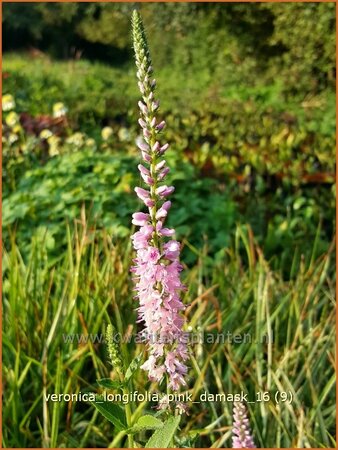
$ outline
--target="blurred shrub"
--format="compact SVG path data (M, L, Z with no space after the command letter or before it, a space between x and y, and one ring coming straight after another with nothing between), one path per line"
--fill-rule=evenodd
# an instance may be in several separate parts
M283 267L289 276L294 259L303 256L311 259L312 247L306 244L315 240L318 254L325 251L333 233L334 224L334 199L331 189L323 185L333 183L333 153L327 150L332 143L331 129L313 133L308 128L301 132L303 124L284 116L279 112L264 112L260 114L247 103L232 102L230 111L229 105L220 105L218 114L211 108L205 108L205 112L192 111L187 115L175 110L168 114L168 129L166 134L172 145L167 159L172 170L168 180L176 186L170 224L176 227L179 239L188 240L184 250L184 260L189 264L196 260L199 249L203 247L214 257L226 248L233 233L235 220L242 220L251 224L259 244L263 246L266 255L273 258L278 268ZM71 222L79 216L82 205L85 205L93 226L106 228L116 239L130 234L130 216L138 207L133 189L140 181L137 177L138 156L134 140L139 132L126 116L126 123L122 124L116 119L110 126L96 127L93 137L71 126L71 110L61 102L54 103L46 114L34 115L17 111L20 100L6 93L3 97L3 163L4 193L3 212L4 238L15 227L22 245L28 248L32 236L44 229L48 234L50 250L56 253L64 243L65 220ZM323 148L319 146L318 134L322 139ZM321 123L317 117L313 124ZM332 172L317 172L324 169Z
M85 205L92 222L97 228L105 227L116 239L129 235L131 224L131 214L141 206L135 196L133 188L140 183L136 168L139 159L109 152L99 152L86 148L76 152L74 148L71 152L52 157L44 166L27 170L18 181L16 189L3 200L3 224L5 228L16 224L18 234L22 243L27 247L33 234L42 227L47 227L49 235L59 246L65 244L65 221L71 222L79 216L81 207ZM175 226L181 239L187 237L191 245L201 247L207 236L210 250L214 252L227 245L235 217L235 209L228 192L218 187L216 181L209 179L199 180L193 167L182 163L173 169L174 175L169 181L175 183L178 192L173 195L174 206L171 214L170 223ZM196 256L188 252L187 263L194 261ZM189 196L189 210L185 202Z
M309 3L305 5L298 3L284 5L280 3L267 3L263 6L274 14L274 31L269 41L271 45L282 45L285 50L274 58L270 69L271 79L278 77L284 85L284 89L290 96L303 92L317 92L329 87L333 88L335 81L335 40L333 36L335 32L335 3Z
M148 3L138 4L146 25L156 68L167 68L176 73L183 72L186 78L204 79L207 83L216 78L219 85L228 86L235 80L248 86L268 85L277 81L282 84L286 95L296 95L303 98L310 94L316 94L329 87L334 91L335 53L335 4L329 2L288 4L209 3ZM71 3L67 5L60 3L41 3L26 4L5 3L3 10L4 49L26 48L33 45L58 57L82 57L102 60L114 65L132 61L130 39L130 15L136 3Z
M278 183L283 180L296 185L303 183L332 183L334 179L335 139L335 95L327 92L299 103L295 101L284 101L278 86L232 89L226 97L221 97L211 88L198 94L197 85L186 91L178 84L174 87L175 78L168 78L166 70L159 72L159 97L164 99L160 113L167 119L168 127L166 136L183 158L193 164L206 176L219 177L245 177L250 183L254 183L257 175L275 179ZM63 63L35 62L25 65L25 60L15 57L5 58L4 65L7 75L3 85L5 93L16 92L17 113L35 115L50 114L54 105L62 100L69 110L67 117L70 130L79 129L97 141L101 139L101 129L109 125L122 143L113 143L124 152L133 146L138 130L135 106L138 96L135 86L134 73L87 62ZM126 142L121 134L126 134Z

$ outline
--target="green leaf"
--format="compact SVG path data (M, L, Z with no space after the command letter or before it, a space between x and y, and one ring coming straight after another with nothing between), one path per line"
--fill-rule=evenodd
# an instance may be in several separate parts
M98 379L97 382L99 385L100 386L106 389L117 389L122 388L123 384L122 382L116 380L112 380L108 378L104 378L102 379Z
M125 380L127 383L132 376L133 376L136 371L140 366L142 354L139 354L132 360L125 374Z
M100 413L113 424L118 431L121 431L127 429L126 417L124 410L120 406L113 403L112 402L102 401L98 398L95 402L91 402Z
M164 423L163 427L155 431L146 444L145 448L168 448L171 442L175 432L179 424L181 416L177 416L175 417L171 417Z
M135 422L134 426L127 430L128 435L129 434L133 434L144 430L155 430L159 429L163 427L163 422L157 418L151 415L145 415L141 417L140 417L136 423Z

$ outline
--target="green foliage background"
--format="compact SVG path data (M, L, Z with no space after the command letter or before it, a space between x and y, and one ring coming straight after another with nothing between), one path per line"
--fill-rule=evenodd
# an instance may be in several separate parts
M308 3L306 7L300 3L290 5L269 3L265 4L208 4L200 3L162 4L138 4L144 18L151 44L153 57L157 67L170 67L173 72L193 73L198 69L201 82L204 77L215 78L221 74L227 86L232 85L234 79L243 81L247 85L276 84L276 76L283 85L283 91L293 96L297 93L303 96L305 91L317 93L328 87L334 88L335 54L335 38L334 3ZM74 48L82 50L85 58L95 47L97 56L113 64L130 61L131 52L129 15L136 4L120 3L72 3L68 5L57 3L41 3L25 5L15 4L5 5L4 13L5 48L17 48L28 44L35 45L59 57L70 56ZM108 51L104 55L98 51L104 45ZM115 58L111 57L115 50Z

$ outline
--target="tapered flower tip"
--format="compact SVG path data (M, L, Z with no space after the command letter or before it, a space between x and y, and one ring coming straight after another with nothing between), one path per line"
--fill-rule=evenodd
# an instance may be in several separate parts
M137 10L135 8L132 13L132 19L133 21L137 20L140 16Z
M140 13L135 9L134 9L132 13L132 25L134 32L136 28L140 26L143 28L142 25L142 21Z
M138 65L140 70L141 66L141 62L145 63L145 68L143 65L143 70L148 70L151 65L151 61L149 53L147 41L142 19L138 11L134 10L132 14L132 24L133 44Z

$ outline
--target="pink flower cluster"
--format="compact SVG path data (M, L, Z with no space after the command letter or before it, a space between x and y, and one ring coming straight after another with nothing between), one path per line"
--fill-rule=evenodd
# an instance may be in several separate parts
M166 198L174 192L174 187L163 183L169 170L163 157L170 144L161 144L158 136L165 126L165 121L158 121L155 115L159 107L159 103L154 97L156 82L151 76L153 72L142 23L139 15L135 12L133 16L133 32L138 82L143 100L139 102L140 116L139 122L144 137L137 142L144 164L139 164L138 169L146 187L135 187L135 193L147 208L147 212L137 212L133 214L132 223L141 228L131 237L136 254L133 268L136 296L139 301L139 321L144 322L145 334L149 344L149 358L141 367L148 372L150 380L161 381L164 376L168 375L169 387L174 390L187 383L184 378L187 372L187 368L184 362L188 359L188 352L183 329L184 320L182 312L185 308L180 298L180 293L184 288L180 280L181 265L179 261L180 244L171 237L176 233L174 229L165 227L165 222L172 203Z
M232 441L233 445L232 448L256 448L253 439L251 432L250 425L245 406L239 402L234 403L233 416L233 436Z

